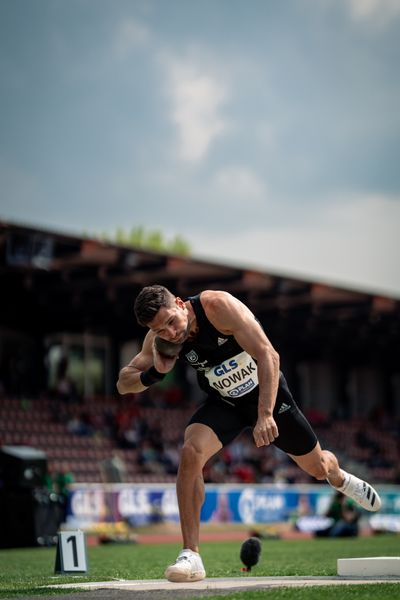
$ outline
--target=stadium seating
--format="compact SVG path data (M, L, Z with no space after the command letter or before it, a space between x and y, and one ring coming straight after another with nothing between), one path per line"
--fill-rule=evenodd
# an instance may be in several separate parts
M75 482L104 482L109 480L109 461L117 456L122 469L119 475L121 482L175 482L176 466L166 460L167 448L178 451L181 445L185 426L193 410L190 406L182 409L135 404L132 398L127 399L98 397L87 399L84 403L64 405L49 396L33 400L0 398L0 445L27 445L43 450L47 455L49 472L53 474L62 471L72 472ZM396 430L376 428L370 422L353 419L336 421L329 427L315 428L323 446L333 449L338 454L343 465L357 463L357 468L378 483L399 483L398 457L399 451L398 435ZM304 483L313 481L295 466L284 454L274 448L261 451L254 447L250 432L245 434L228 450L211 460L205 471L206 481L243 482L261 482L284 481ZM123 421L130 426L140 421L141 431L139 439L129 444L129 437L122 445L116 431ZM152 460L147 464L143 451L144 445L149 447ZM133 406L137 406L133 416L128 415Z

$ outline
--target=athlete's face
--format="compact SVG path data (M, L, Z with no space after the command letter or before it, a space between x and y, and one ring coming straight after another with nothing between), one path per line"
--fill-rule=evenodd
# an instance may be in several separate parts
M184 302L177 296L169 307L161 307L156 316L148 325L151 330L163 339L175 343L183 343L189 334L190 327L188 315L188 311Z

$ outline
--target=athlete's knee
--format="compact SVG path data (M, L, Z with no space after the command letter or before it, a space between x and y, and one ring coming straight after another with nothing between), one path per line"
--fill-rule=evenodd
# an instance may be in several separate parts
M188 438L185 442L182 448L180 464L182 468L186 468L195 470L203 467L206 461L206 455L205 451L195 438Z

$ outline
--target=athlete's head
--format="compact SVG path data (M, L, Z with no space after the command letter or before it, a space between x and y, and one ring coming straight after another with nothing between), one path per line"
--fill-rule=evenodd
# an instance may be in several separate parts
M161 285L153 285L144 287L136 298L134 306L134 310L136 318L139 324L146 327L155 317L160 309L163 307L169 308L173 306L176 297L165 287Z
M165 340L177 343L182 343L189 336L190 326L188 315L188 311L184 301L181 298L174 296L166 287L159 285L144 287L136 299L134 308L136 317L139 324L149 327L152 331Z

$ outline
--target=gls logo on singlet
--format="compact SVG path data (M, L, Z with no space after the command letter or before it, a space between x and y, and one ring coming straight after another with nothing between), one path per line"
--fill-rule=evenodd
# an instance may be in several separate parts
M230 372L234 369L238 367L238 365L237 361L233 358L227 363L223 363L217 366L214 370L215 375L220 376Z

